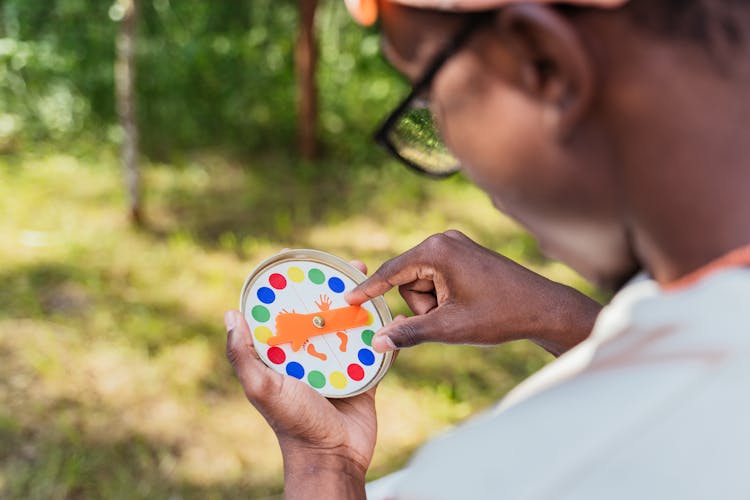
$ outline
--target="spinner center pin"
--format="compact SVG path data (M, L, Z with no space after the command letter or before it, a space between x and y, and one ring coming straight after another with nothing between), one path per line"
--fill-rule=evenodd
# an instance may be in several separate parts
M350 306L344 299L345 294L366 278L361 272L340 258L320 251L303 249L285 251L264 261L249 275L242 289L240 308L250 327L256 350L262 361L277 372L302 380L327 398L342 398L357 395L374 386L383 376L391 364L393 353L376 353L371 346L374 332L391 321L391 315L384 298L380 296L359 306Z

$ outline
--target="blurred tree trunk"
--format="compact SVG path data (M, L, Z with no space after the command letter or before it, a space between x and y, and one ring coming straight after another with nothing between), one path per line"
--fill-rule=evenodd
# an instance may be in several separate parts
M121 152L121 158L125 183L129 201L129 219L135 225L140 227L143 223L143 216L141 204L141 180L138 162L139 150L139 141L136 111L135 76L136 71L135 52L139 0L116 0L123 11L123 16L121 20L116 42L116 61L114 71L117 107L120 123L124 134Z
M316 9L318 5L318 0L299 0L300 20L299 35L296 48L296 67L298 91L298 128L300 152L305 159L314 159L318 153L317 130L317 90L315 78L317 59L317 50L314 23Z

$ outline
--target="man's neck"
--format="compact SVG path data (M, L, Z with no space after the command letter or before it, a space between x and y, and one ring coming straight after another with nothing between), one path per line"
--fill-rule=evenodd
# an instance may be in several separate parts
M693 271L737 248L750 244L750 160L747 146L750 142L750 134L739 125L735 128L707 120L706 128L700 127L691 132L678 129L674 137L657 139L665 152L653 154L649 161L634 167L629 181L630 217L633 222L633 233L637 255L658 282L667 283ZM659 144L654 144L654 152L659 148Z
M739 64L721 73L700 46L664 46L634 52L632 47L626 49L626 55L638 63L620 65L612 70L610 90L604 98L607 103L609 125L616 142L624 216L628 221L639 261L660 283L668 283L697 269L733 250L750 243L750 132L746 123L750 112L748 73Z

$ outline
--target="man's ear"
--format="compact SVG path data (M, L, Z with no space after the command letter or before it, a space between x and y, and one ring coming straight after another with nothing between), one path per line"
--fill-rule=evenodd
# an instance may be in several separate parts
M518 59L520 67L520 84L523 90L541 101L542 105L549 106L546 112L553 119L562 136L566 135L587 111L593 99L595 90L595 70L593 61L577 32L568 20L551 7L539 4L511 5L497 11L495 25L499 35Z

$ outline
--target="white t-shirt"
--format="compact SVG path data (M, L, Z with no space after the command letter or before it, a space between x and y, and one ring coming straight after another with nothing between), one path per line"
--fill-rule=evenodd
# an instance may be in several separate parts
M671 499L750 499L750 268L719 271L686 290L664 293L654 281L642 280L625 287L600 314L591 337L518 386L496 407L423 446L406 469L368 486L368 498L409 500L472 499L554 500Z

